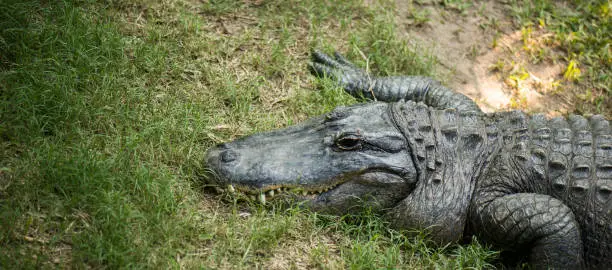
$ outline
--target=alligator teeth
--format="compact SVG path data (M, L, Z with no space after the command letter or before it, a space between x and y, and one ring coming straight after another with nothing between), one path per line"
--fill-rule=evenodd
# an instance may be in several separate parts
M235 191L235 189L233 185L229 184L227 187L227 188L230 193L234 193Z
M258 198L261 203L264 204L266 203L266 197L264 193L260 193Z
M268 195L272 197L272 195L273 197L275 193L274 190L269 190L268 193Z

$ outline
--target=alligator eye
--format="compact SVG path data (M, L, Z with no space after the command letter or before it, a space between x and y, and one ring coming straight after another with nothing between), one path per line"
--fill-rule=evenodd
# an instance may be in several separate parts
M361 147L361 138L355 135L346 135L336 140L335 143L338 148L342 150L353 150L360 149Z

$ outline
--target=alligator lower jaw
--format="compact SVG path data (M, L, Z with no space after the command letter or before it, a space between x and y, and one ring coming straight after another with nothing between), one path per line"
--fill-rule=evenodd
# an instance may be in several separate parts
M237 193L248 196L252 201L256 200L265 205L267 199L277 196L285 194L295 195L300 196L306 199L311 199L344 183L342 180L324 187L306 187L287 185L273 185L258 189L255 189L244 186L228 184L225 189L217 188L217 192L222 193L226 192L234 194Z

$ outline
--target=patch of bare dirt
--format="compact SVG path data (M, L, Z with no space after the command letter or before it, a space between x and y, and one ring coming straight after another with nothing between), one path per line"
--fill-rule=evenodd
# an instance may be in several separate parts
M402 34L431 49L449 77L445 82L449 87L474 99L484 111L488 112L506 109L521 109L534 112L545 112L550 115L562 114L573 109L566 99L557 95L551 95L563 79L563 73L566 65L557 55L561 53L555 49L555 44L544 44L549 33L535 26L536 30L522 31L513 26L510 16L510 7L502 1L477 1L453 7L440 5L440 1L396 1L396 21ZM540 51L545 52L548 60L534 61L533 57Z

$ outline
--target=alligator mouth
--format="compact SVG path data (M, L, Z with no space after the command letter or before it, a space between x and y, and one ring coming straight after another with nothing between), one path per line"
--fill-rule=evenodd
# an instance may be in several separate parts
M257 188L250 186L237 183L227 184L221 187L217 185L216 189L218 193L226 193L245 196L253 201L257 201L263 204L272 199L290 196L302 200L313 200L320 196L337 188L346 183L354 181L363 182L359 180L368 175L375 174L380 174L385 175L387 179L394 179L397 181L405 181L405 176L406 172L400 172L388 169L372 169L367 171L354 172L341 175L330 180L326 181L324 185L302 185L290 183L282 183L269 185Z
M298 196L304 199L314 199L315 197L335 188L346 182L341 182L324 188L316 189L311 188L307 189L302 187L287 185L276 185L261 189L252 189L238 185L228 184L224 190L222 188L221 192L238 193L249 196L250 200L256 200L263 204L270 199L286 195Z
M313 185L305 186L294 184L282 184L270 185L260 188L254 188L246 185L242 185L237 183L225 185L223 188L218 187L216 189L218 193L240 194L246 196L254 201L256 200L261 203L264 204L271 199L287 195L297 197L301 199L313 199L317 196L333 189L351 180L346 177L340 177L332 181L328 181L328 185Z

